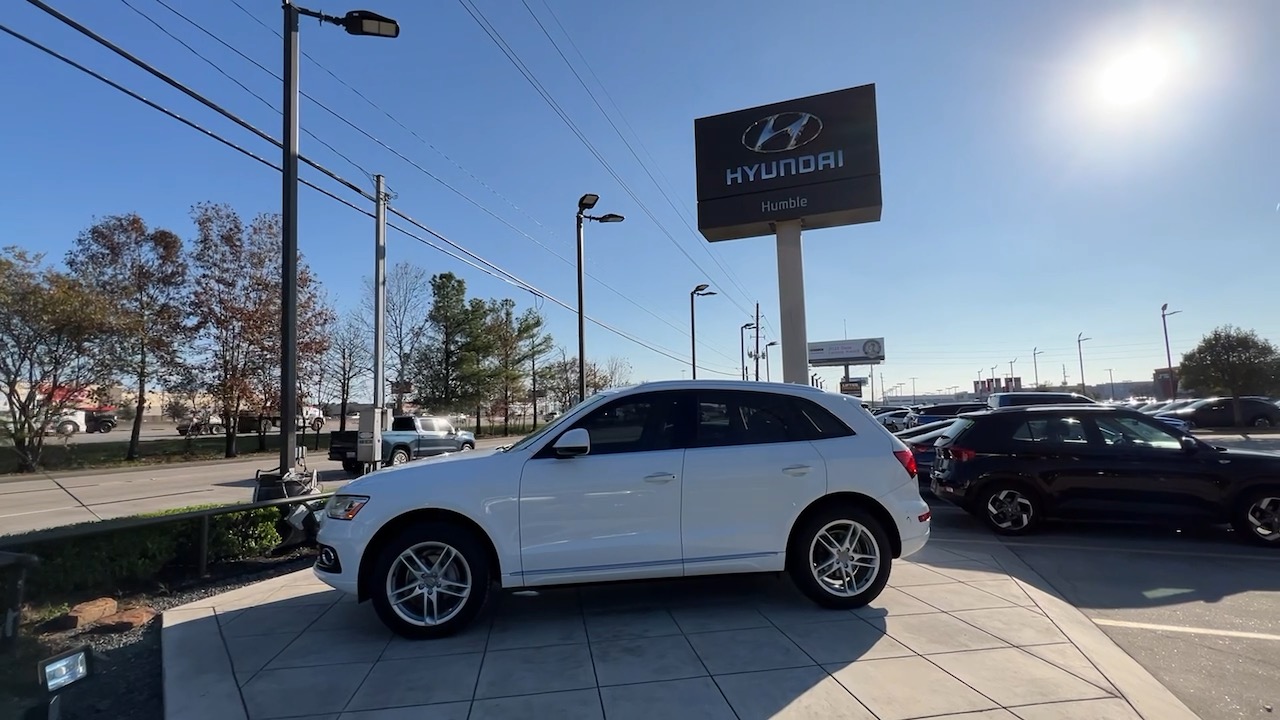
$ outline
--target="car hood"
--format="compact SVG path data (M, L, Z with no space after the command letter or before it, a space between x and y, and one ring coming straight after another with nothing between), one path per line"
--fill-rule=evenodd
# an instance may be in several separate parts
M341 490L341 494L358 494L364 492L375 492L382 487L393 486L408 482L414 483L466 476L474 476L483 473L485 465L503 454L497 450L481 450L455 453L447 453L409 462L402 465L382 469L348 483Z

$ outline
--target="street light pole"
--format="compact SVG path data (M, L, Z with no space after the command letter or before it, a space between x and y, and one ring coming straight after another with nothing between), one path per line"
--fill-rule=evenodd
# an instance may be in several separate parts
M579 198L576 218L577 259L578 341L578 402L586 399L585 352L585 314L584 310L585 276L584 221L589 220L607 223L624 221L624 216L610 213L602 216L587 215L586 211L593 209L599 200L598 194L586 193Z
M1010 385L1012 390L1013 379L1014 375L1014 366L1018 359L1019 358L1015 358L1009 362L1010 370Z
M756 326L752 323L746 323L740 327L740 352L741 376L744 381L749 379L746 361L745 338L745 331Z
M1039 354L1043 354L1043 351L1038 351L1038 347L1033 347L1033 366L1035 387L1038 389L1040 384L1038 378L1038 364L1037 359Z
M1167 317L1183 312L1179 310L1168 312L1168 303L1164 303L1161 308L1161 312L1163 331L1166 350L1166 366L1169 370L1171 383L1170 394L1170 399L1176 399L1178 383L1177 376L1173 369L1167 323Z
M1108 373L1109 377L1110 399L1114 402L1116 400L1113 369L1109 368L1105 370Z
M696 286L690 293L690 316L691 338L691 370L693 379L697 379L696 350L696 329L695 298L699 296L706 296L715 295L717 292L708 290L709 284L703 283Z
M299 145L298 141L299 51L298 46L299 12L290 0L283 0L283 63L284 67L282 151L282 186L281 347L280 398L281 427L280 474L291 474L296 463L297 366L297 289L298 238L297 231L298 206L297 202Z
M1077 342L1080 371L1080 376L1081 394L1087 395L1087 387L1085 381L1085 377L1082 350L1082 343L1092 339L1084 337L1082 332L1078 334Z
M769 356L768 351L770 347L778 345L780 342L776 341L771 341L766 344L763 350L766 368L766 382L771 382L771 374Z
M917 403L916 381L918 378L914 376L910 378L912 385L913 390L912 401L913 405Z
M385 231L387 200L384 177L379 174L375 176L375 256L374 301L373 395L377 432L385 427L385 392L386 388L385 369L385 349L386 257L386 242Z
M297 462L296 425L298 415L297 348L298 263L298 175L299 151L298 140L299 118L299 17L303 15L343 27L348 34L392 38L399 37L399 26L394 20L366 11L350 11L344 17L331 16L294 5L292 0L283 0L283 88L282 109L283 123L281 143L282 154L281 265L281 334L280 403L281 425L280 474L291 474Z
M759 383L760 347L760 314L759 303L755 303L755 330L754 334L755 340L754 365L754 380Z

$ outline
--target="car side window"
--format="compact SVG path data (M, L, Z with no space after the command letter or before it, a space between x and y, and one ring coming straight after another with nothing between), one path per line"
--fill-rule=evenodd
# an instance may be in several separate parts
M845 423L824 408L811 401L800 398L789 398L797 415L797 433L807 440L817 440L851 436L855 434Z
M434 422L436 431L449 434L454 432L454 428L449 421L441 419L435 419Z
M1131 417L1098 417L1096 422L1102 434L1104 443L1110 446L1124 446L1180 450L1182 446L1179 438L1166 430Z
M1031 443L1062 444L1075 444L1084 445L1088 444L1088 438L1083 424L1078 417L1036 417L1017 424L1011 439L1016 441Z
M677 447L677 424L680 401L677 394L664 393L641 395L622 399L599 408L573 426L587 430L591 439L590 456L665 450Z
M800 417L788 396L754 392L730 392L699 392L695 445L699 447L709 447L780 443L810 439L812 431L806 432Z
M392 419L391 431L406 432L404 431L412 432L416 431L415 419L411 416L400 416Z

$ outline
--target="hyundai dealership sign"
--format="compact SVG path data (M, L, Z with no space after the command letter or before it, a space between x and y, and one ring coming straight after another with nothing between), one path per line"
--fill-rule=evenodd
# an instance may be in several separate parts
M879 221L882 207L875 86L866 85L695 120L695 134L699 231L711 242L773 234L773 223L801 219L805 230Z

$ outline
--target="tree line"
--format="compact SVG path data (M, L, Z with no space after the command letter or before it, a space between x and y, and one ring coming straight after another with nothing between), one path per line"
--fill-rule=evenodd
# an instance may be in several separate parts
M13 245L0 248L0 386L8 411L0 413L0 437L7 439L27 472L38 468L47 428L69 409L85 401L105 403L112 389L125 388L133 398L125 417L133 421L125 459L140 457L140 434L149 390L163 390L172 398L163 410L170 417L197 411L202 399L210 399L226 430L225 456L237 456L237 419L244 415L279 416L281 228L279 215L265 213L246 219L229 205L206 202L191 207L194 232L186 239L170 229L151 227L135 213L105 217L80 232L60 265L37 252ZM514 300L467 297L465 281L450 272L431 275L418 266L402 262L389 270L386 313L388 380L397 381L397 409L410 401L437 413L474 410L479 406L509 422L512 405L531 400L532 391L563 407L576 396L577 361L555 347L539 311L519 310ZM300 254L298 266L298 401L337 407L343 428L349 404L368 393L372 369L372 294L340 311ZM589 363L587 381L592 391L626 382L630 367L616 357L605 364Z

